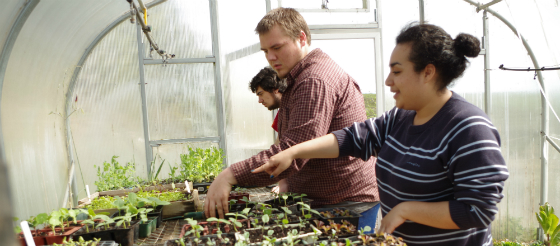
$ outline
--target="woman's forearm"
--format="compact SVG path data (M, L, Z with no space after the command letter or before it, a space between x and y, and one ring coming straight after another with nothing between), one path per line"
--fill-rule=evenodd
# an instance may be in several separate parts
M451 218L448 201L436 202L426 202L410 201L401 203L394 207L383 219L380 227L378 231L383 232L392 233L399 226L407 220L409 220L421 224L442 229L460 229Z
M325 158L337 158L339 155L339 148L337 139L334 134L327 134L327 135L311 140L293 146L285 151L290 152L294 159L302 159Z

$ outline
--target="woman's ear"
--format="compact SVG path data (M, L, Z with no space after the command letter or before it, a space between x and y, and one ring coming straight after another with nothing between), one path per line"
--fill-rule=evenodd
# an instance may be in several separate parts
M423 72L424 81L427 82L431 81L435 81L437 76L436 73L436 69L434 65L432 64L428 64L425 68Z

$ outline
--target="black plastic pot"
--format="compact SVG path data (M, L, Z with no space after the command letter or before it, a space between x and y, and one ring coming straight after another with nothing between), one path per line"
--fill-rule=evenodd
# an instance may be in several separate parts
M95 238L99 238L103 241L114 241L122 246L133 246L136 234L136 240L139 235L139 221L132 221L131 226L126 229L122 228L118 229L113 229L102 231L94 231L91 227L89 233L87 233L85 227L77 231L71 236L75 242L81 236L85 240L92 240Z

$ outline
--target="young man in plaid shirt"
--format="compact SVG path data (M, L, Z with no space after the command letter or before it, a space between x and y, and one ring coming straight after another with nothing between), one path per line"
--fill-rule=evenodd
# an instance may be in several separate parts
M370 225L373 229L379 205L379 198L375 175L374 160L363 161L352 157L343 157L332 159L295 160L290 168L277 177L269 176L265 173L252 174L252 170L264 164L272 156L296 144L319 137L334 131L342 129L355 122L362 122L366 120L366 115L363 97L357 82L345 72L326 54L319 49L310 50L311 36L306 22L298 12L290 8L279 8L271 11L264 16L256 27L256 31L259 35L261 47L271 67L276 70L279 76L287 79L287 87L282 96L278 119L279 143L246 160L233 164L222 172L210 186L205 202L205 212L207 217L222 216L228 210L228 198L233 184L244 186L266 186L277 182L282 179L286 179L289 192L303 193L313 200L312 206L346 206L364 215L359 227Z

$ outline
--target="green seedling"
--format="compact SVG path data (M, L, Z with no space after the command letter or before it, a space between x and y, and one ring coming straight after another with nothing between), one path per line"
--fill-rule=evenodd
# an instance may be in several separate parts
M287 206L287 200L289 196L287 194L283 194L285 195L282 195L282 199L284 200L285 206Z
M98 225L94 228L104 227L106 231L107 230L109 229L109 225L115 222L115 220L111 218L110 219L107 215L107 218L102 222L98 223Z
M218 230L220 227L220 223L223 223L228 225L231 223L228 220L215 218L216 217L212 217L207 219L207 222L217 222L217 226Z
M364 227L359 230L359 234L362 235L366 234L364 233L366 232L370 232L372 230L370 226L366 226Z
M232 199L230 200L229 201L229 210L232 210L232 206L238 201L236 199Z
M248 207L248 205L253 203L253 202L249 200L246 196L243 196L240 200L245 202L246 206L247 209Z
M272 246L276 244L275 243L277 239L271 236L275 233L274 232L273 230L268 230L267 233L267 235L263 235L263 236L266 241L263 241L263 245L268 245Z
M175 242L181 245L181 246L185 246L185 243L183 238L181 238L175 241Z
M242 217L242 218L246 219L248 218L244 215L240 214L236 212L237 213L226 213L226 215L231 216L235 216L234 218L232 217L229 218L229 222L230 221L232 226L233 226L235 231L237 232L238 231L237 228L242 226L241 222L238 221L238 217Z
M190 226L191 226L191 230L188 230L190 231L186 233L187 236L191 234L194 234L196 238L194 239L195 243L197 243L198 244L200 236L200 233L203 229L204 228L200 225L199 225L197 221L190 218L186 218L188 219L185 219Z
M142 222L145 223L148 221L148 216L146 215L152 211L154 210L151 208L139 208L138 211L138 215L139 213Z

